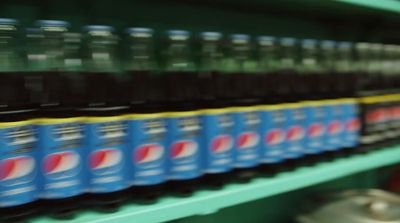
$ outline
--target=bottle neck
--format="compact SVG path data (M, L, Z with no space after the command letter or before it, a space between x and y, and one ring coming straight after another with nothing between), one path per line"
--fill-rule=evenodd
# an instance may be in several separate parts
M259 71L262 72L270 72L278 70L280 62L276 47L274 46L259 46L258 49L258 55Z
M220 48L219 44L215 42L203 42L201 45L199 55L199 65L198 67L200 71L210 72L219 71L221 70L223 55L222 51Z
M340 73L346 73L351 72L354 70L352 66L353 66L352 59L352 55L350 50L338 50L338 52L334 59L335 63L334 67L335 71L339 72Z
M64 66L64 53L62 33L51 33L40 32L36 33L28 34L27 41L28 46L27 49L27 55L28 67L30 71L47 71L62 70Z
M83 63L84 65L84 70L88 72L117 72L119 68L118 64L116 57L116 47L114 43L110 43L108 40L102 41L95 41L93 40L88 43L85 50Z
M233 44L230 48L228 53L224 61L224 65L223 68L225 72L229 72L250 73L257 72L257 68L258 66L257 61L252 58L250 45L245 44L241 44L239 45Z
M134 71L151 71L156 69L156 64L154 56L154 49L151 43L130 43L125 63L125 70Z
M187 72L194 71L195 69L194 62L193 64L190 48L187 42L170 42L165 52L164 58L165 62L165 68L164 66L165 71L182 71Z
M312 73L317 72L319 71L318 56L318 48L317 50L316 46L310 46L308 47L302 47L301 54L301 58L299 66L297 68L298 71L302 73ZM327 56L329 55L324 55ZM326 61L328 60L323 60Z
M280 62L279 69L282 70L295 70L296 68L297 59L296 50L294 46L281 46L280 51Z

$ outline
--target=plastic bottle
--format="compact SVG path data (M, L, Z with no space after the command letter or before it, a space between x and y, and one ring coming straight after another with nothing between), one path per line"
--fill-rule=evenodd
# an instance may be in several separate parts
M84 50L83 57L84 71L82 75L84 79L86 105L78 109L82 116L86 116L85 121L85 145L88 152L88 189L90 193L88 200L92 205L106 211L114 211L123 202L128 198L126 189L130 186L129 181L129 157L127 137L128 127L124 116L129 110L128 103L125 98L121 96L123 92L123 88L121 84L121 74L116 55L118 38L114 33L114 28L109 26L99 25L92 25L83 27L84 33Z
M0 73L1 77L0 84L0 112L1 116L0 125L1 149L0 158L0 221L10 222L19 221L36 213L39 207L36 201L39 197L39 179L38 175L40 167L39 152L35 146L37 140L35 130L30 119L34 117L34 107L29 100L29 93L25 87L24 63L19 50L19 45L18 38L19 31L18 20L2 18L0 21Z
M64 35L67 31L69 24L63 21L47 20L40 20L34 23L39 30L35 34L41 36L37 41L32 42L35 51L29 51L28 60L37 57L35 61L30 61L33 69L38 68L31 74L40 78L43 89L42 95L39 106L38 117L41 119L36 120L36 128L38 132L38 142L37 147L40 151L41 161L43 165L40 172L41 182L41 198L45 199L44 204L49 212L60 217L71 217L74 210L78 208L78 200L76 197L86 191L86 173L85 169L86 152L83 143L83 126L81 120L74 111L74 102L71 94L73 91L72 86L73 82L68 77L68 72L63 72L68 70L69 66L64 45Z
M130 173L130 185L134 186L130 192L135 200L146 203L151 202L164 191L167 178L167 123L165 119L165 107L167 104L166 89L165 85L166 77L163 73L157 72L158 64L155 59L154 38L154 33L152 29L146 28L128 28L126 31L125 47L127 50L124 59L125 73L130 77L126 88L129 98L132 115L128 115L128 135L129 153L128 158Z

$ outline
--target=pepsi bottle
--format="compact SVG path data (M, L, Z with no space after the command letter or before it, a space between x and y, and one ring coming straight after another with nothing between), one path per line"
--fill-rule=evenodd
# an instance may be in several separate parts
M201 145L200 156L202 160L203 173L208 174L202 180L202 184L212 188L218 188L224 183L233 178L229 172L233 169L234 163L234 119L230 109L225 108L233 102L235 93L233 90L233 75L223 67L227 65L222 43L222 34L213 32L204 32L200 34L198 42L198 52L197 50L200 87L202 94L205 89L210 90L206 97L203 97L201 106L205 109L200 110L201 136ZM206 85L210 86L203 88Z
M167 162L166 158L169 157L167 147L167 125L164 114L165 110L166 100L165 75L157 71L158 67L155 57L153 30L148 28L129 28L126 30L124 64L125 74L128 80L124 86L130 103L130 112L132 115L127 116L128 133L127 138L129 155L127 160L130 172L129 177L129 184L134 186L130 192L132 196L136 201L148 203L153 201L164 191L165 187L164 183L167 179Z
M358 147L361 124L360 123L360 109L358 101L355 99L360 82L359 78L355 72L354 49L354 44L350 42L337 42L336 51L334 61L334 73L337 87L335 93L341 99L339 105L343 108L341 109L342 115L342 132L339 134L343 134L340 140L341 142L341 147L346 150L341 150L341 155L347 155L355 151L354 148Z
M28 62L33 72L28 74L32 77L37 77L42 88L41 96L38 104L39 108L37 114L40 118L35 125L38 136L38 142L36 146L40 150L41 162L43 165L40 170L40 177L41 181L40 194L41 198L44 199L43 205L47 207L47 211L59 217L70 217L73 212L78 206L76 197L86 191L84 170L85 162L85 153L83 143L83 127L80 119L75 117L77 115L73 111L73 107L72 100L67 100L68 93L72 91L69 87L71 82L67 77L67 71L69 66L65 57L64 38L63 36L66 32L69 24L63 21L45 20L36 21L37 30L27 34L32 42L28 42L33 47L28 50ZM39 35L36 40L28 35ZM61 85L66 84L63 92L61 89Z
M255 106L261 101L263 88L262 83L262 75L257 70L257 62L250 36L243 34L234 34L229 37L228 49L225 56L224 65L225 72L233 78L234 83L233 88L238 94L230 104L234 106L230 110L234 122L233 130L234 135L233 154L233 161L236 169L233 174L240 181L248 181L256 174L255 167L259 162L260 138L259 133L261 125L261 118Z
M99 25L90 25L84 27L84 47L83 60L84 70L82 74L85 90L85 105L79 108L79 111L82 116L86 116L84 125L85 139L85 144L88 154L88 190L90 193L88 200L92 205L104 211L114 211L123 202L127 199L126 189L129 187L129 169L127 157L129 157L127 141L127 123L122 115L128 113L129 108L126 98L120 96L123 95L123 88L121 84L121 74L116 56L118 38L114 33L114 28L109 26Z
M202 129L202 125L199 112L196 111L195 103L200 100L197 82L198 78L195 68L193 53L191 50L190 37L190 33L183 30L172 30L167 32L166 48L164 52L164 74L168 80L168 92L172 99L171 104L167 107L170 111L166 116L167 127L168 131L167 144L167 161L168 179L172 181L169 184L169 188L179 194L188 195L198 183L198 179L203 173L201 156L202 142L201 137Z
M0 222L13 222L20 221L29 216L36 213L39 207L36 201L39 197L39 180L38 176L40 167L39 152L35 146L37 138L34 127L30 119L34 117L34 107L29 100L29 93L25 87L25 82L24 65L19 48L18 35L19 31L18 21L13 19L0 18L0 25L0 59L0 112L1 116L0 125L0 197Z
M292 38L283 38L279 39L267 36L262 36L257 39L257 48L258 68L259 72L265 73L265 90L266 95L263 101L266 105L258 107L261 119L260 136L261 141L260 156L260 161L259 172L263 175L269 176L284 169L289 165L284 161L288 158L285 157L287 146L287 135L288 121L286 113L286 107L282 104L292 98L290 94L291 90L291 86L289 83L295 74L296 54L296 40Z

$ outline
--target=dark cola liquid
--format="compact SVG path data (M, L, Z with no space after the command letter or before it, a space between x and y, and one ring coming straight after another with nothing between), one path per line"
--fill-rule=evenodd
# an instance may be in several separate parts
M240 98L240 97L244 91L245 87L243 83L242 86L240 83L242 79L240 74L236 73L216 73L214 74L216 89L216 97L219 101L230 104L234 100Z
M298 83L296 80L297 76L294 72L290 71L274 71L276 72L271 72L266 74L266 82L268 87L268 91L267 89L269 95L266 99L267 102L272 103L282 103L287 102L293 100L292 98L296 96L295 94L296 90L299 86L296 84Z
M181 71L177 72L167 72L163 75L166 75L166 82L167 86L166 90L168 98L168 100L172 102L179 101L193 102L198 101L200 97L198 83L198 76L196 72L184 72Z
M159 104L164 103L166 99L167 81L165 75L149 71L127 71L127 78L124 84L124 96L128 99L129 103L133 105L149 104Z
M11 109L15 108L28 107L29 98L29 94L28 90L25 85L24 73L20 72L0 72L0 106Z
M61 73L60 74L60 78L63 84L63 92L61 92L61 104L67 107L78 107L82 105L85 105L85 81L84 77L81 73L77 72L63 72Z
M30 93L30 100L33 104L41 106L46 105L59 105L61 102L63 92L65 92L65 86L62 80L61 81L60 73L55 71L45 71L41 72L30 72L26 73L25 80L25 84L28 89Z
M249 97L252 98L256 99L261 100L266 97L267 97L267 86L265 82L266 74L264 73L253 73L248 75L249 83Z
M123 82L117 74L109 72L86 72L81 74L85 91L84 94L84 99L86 106L111 106L124 104L126 99L123 96L123 87L122 82Z
M217 89L216 78L219 74L216 72L199 72L198 77L198 86L200 98L201 100L206 102L215 100L217 97Z
M124 90L124 94L131 104L142 104L147 101L149 100L151 94L150 91L154 89L151 87L150 76L151 76L150 72L144 71L131 71L127 72L128 79L125 83Z

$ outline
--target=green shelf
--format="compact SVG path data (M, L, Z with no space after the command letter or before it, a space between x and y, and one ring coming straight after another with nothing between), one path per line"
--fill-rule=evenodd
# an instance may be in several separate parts
M339 2L347 3L359 6L371 8L381 10L390 11L400 13L400 1L398 0L335 0Z
M217 212L220 209L263 198L279 194L329 181L364 171L395 164L400 162L400 146L397 146L365 154L355 155L351 157L338 159L334 161L321 163L314 166L298 168L294 171L282 173L270 178L257 178L248 183L242 184L230 184L219 190L213 191L210 190L198 191L190 197L185 198L171 197L162 197L157 203L148 205L130 204L124 206L118 212L109 214L90 211L83 211L75 218L67 222L84 223L119 222L119 223L138 222L150 223L163 222L195 215L205 215ZM68 221L59 220L48 217L41 217L33 220L34 223L47 223L66 222Z

